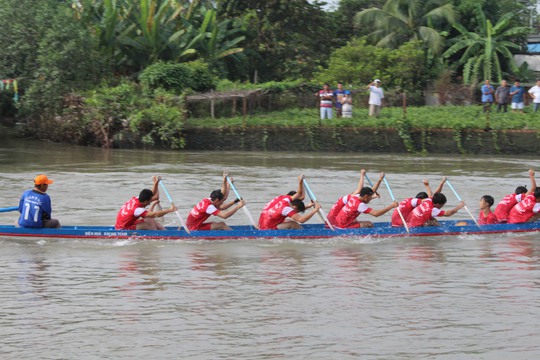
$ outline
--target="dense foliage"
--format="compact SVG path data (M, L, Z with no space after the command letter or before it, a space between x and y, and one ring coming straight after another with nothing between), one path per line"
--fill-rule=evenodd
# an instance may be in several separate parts
M23 133L56 141L112 146L119 136L129 137L133 142L176 148L183 147L182 128L187 114L184 95L211 90L257 89L266 94L304 94L315 103L313 92L326 82L334 85L340 80L352 89L361 89L376 77L380 78L389 97L405 93L419 99L429 84L471 83L472 89L480 79L522 78L534 76L526 66L516 67L512 55L523 50L527 33L535 26L535 12L526 0L341 0L334 11L325 10L324 1L282 0L0 0L0 22L4 24L0 38L0 79L17 79L20 97L15 96L14 89L0 89L0 117L16 117Z

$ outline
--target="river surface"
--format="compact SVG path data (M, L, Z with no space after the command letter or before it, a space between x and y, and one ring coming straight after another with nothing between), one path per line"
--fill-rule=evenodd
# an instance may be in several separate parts
M314 240L166 241L29 239L0 238L0 359L538 359L540 355L540 235L528 234L382 239L359 238ZM443 176L447 176L476 217L480 196L491 193L497 200L519 185L529 185L527 169L540 169L538 158L394 155L347 153L175 152L131 150L106 150L10 139L0 134L0 207L16 206L22 191L32 187L35 175L45 173L56 182L49 187L55 216L65 225L113 225L120 205L146 187L151 187L151 175L161 175L184 218L194 204L221 185L221 172L227 168L254 216L270 198L296 188L296 175L303 174L327 211L338 197L355 190L361 166L366 168L372 182L384 170L396 197L405 198L423 190L422 179L427 177L434 189ZM384 185L381 189L382 200L373 200L371 206L379 209L391 202ZM231 225L247 223L242 210L226 221ZM0 214L0 223L11 223L17 218L14 212ZM445 187L449 209L459 203L451 191ZM167 216L165 225L176 225L175 217ZM468 219L468 213L462 210L454 218Z

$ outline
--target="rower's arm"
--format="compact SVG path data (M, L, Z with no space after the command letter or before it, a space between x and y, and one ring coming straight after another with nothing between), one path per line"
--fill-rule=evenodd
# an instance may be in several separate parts
M223 171L223 179L222 184L221 191L224 195L223 201L224 200L226 200L229 194L230 186L227 180L228 174L228 172L227 171ZM232 177L231 180L232 181L233 181Z
M298 189L296 194L292 196L292 200L296 200L296 199L300 200L304 200L305 197L303 179L304 179L304 175L301 175L297 177L299 182L298 185Z
M159 200L159 182L161 179L161 177L159 176L153 176L153 184L152 191L153 195L151 199L151 201L154 201Z
M399 205L399 204L396 200L389 205L383 209L378 210L372 209L372 211L368 214L376 217L378 217L386 213L392 209L398 207Z
M161 217L169 213L173 212L177 210L177 207L173 205L171 208L158 211L149 211L146 215L145 217L155 218L156 217Z
M535 179L535 171L532 169L529 170L529 175L531 183L531 187L527 193L527 195L533 194L537 186Z
M365 173L366 173L365 169L361 169L361 174L360 179L358 183L358 185L356 189L352 194L352 195L356 195L360 193L361 190L364 186Z
M382 172L381 171L380 176L379 180L376 183L372 189L374 193L377 193L377 191L379 187L385 176L384 172Z
M465 206L465 202L463 201L461 201L460 204L453 209L446 211L445 212L442 216L447 217L449 217L455 214L456 213Z
M446 182L447 178L445 177L443 177L441 182L435 191L435 193L439 192L439 193L441 192L445 182ZM431 195L430 196L431 198Z
M232 206L230 207L226 210L221 211L216 214L216 216L221 218L226 219L233 215L235 213L241 208L245 205L245 203L243 199L238 202L237 206Z
M305 223L315 215L321 207L320 204L314 202L313 209L310 213L303 215L301 215L297 213L290 217L292 219L300 223Z
M424 187L425 185L426 192L430 198L434 195L433 194L429 185L429 181L426 179L423 180Z

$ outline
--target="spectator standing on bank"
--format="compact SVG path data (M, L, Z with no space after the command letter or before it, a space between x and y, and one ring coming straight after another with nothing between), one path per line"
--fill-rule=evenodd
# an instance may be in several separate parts
M512 100L511 107L514 113L517 110L522 113L523 113L524 105L524 92L525 94L524 88L520 85L520 81L516 80L514 84L515 85L511 87L510 92L510 96L512 96Z
M384 93L382 88L380 88L381 82L379 79L375 79L372 83L367 86L370 92L369 103L368 101L369 107L369 116L374 116L378 117L380 115L380 111L382 106L382 100L384 97Z
M534 86L528 91L531 96L533 100L534 108L533 108L536 113L540 107L540 79L537 79L536 84L535 86Z
M352 96L349 91L349 94L347 94L343 97L342 102L342 114L343 118L352 118L353 107L352 102Z
M343 99L344 99L346 95L350 95L350 91L348 90L344 90L343 88L343 84L339 81L337 85L338 88L333 92L335 101L336 112L337 118L342 117L343 103L344 105Z
M509 97L510 89L507 85L507 81L506 80L502 80L500 86L496 89L495 94L495 100L497 104L497 112L500 112L502 108L504 112L507 112L507 106L509 101Z
M329 84L324 84L323 89L317 94L320 100L320 116L321 120L328 119L332 119L332 110L334 98L334 92L330 88Z
M484 84L481 88L482 96L483 112L486 112L490 110L491 105L493 102L493 95L495 91L495 90L491 84L490 85L490 80L486 79Z

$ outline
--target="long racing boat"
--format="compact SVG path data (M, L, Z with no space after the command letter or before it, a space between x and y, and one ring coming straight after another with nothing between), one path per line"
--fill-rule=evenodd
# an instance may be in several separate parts
M20 228L10 225L0 225L0 237L47 238L100 239L185 240L231 240L254 239L310 239L364 237L382 238L388 237L425 236L436 236L470 234L485 234L535 232L540 231L540 221L518 224L508 224L476 225L472 220L466 221L440 221L440 226L410 228L408 232L404 227L393 227L387 222L375 222L373 228L343 229L329 229L323 224L306 224L302 230L258 230L250 226L232 226L233 230L195 231L188 233L184 230L176 227L168 227L163 231L143 230L117 230L110 226L65 226L56 229L44 228L37 229L27 228Z

